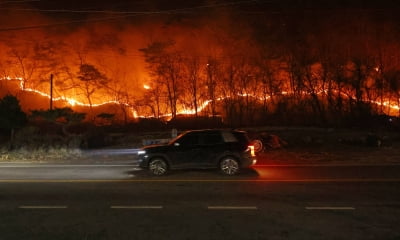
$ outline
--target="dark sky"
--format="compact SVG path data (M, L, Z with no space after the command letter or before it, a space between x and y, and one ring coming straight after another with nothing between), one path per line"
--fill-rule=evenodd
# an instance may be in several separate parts
M264 21L264 17L296 23L300 20L308 20L312 21L327 18L342 18L342 16L363 17L367 16L372 19L383 19L391 21L400 22L400 0L0 0L0 11L11 11L11 17L0 23L0 31L31 29L29 20L22 22L29 13L47 17L48 25L53 26L63 25L78 26L86 22L125 22L136 23L161 20L167 22L173 19L185 19L214 18L226 12L235 12L234 20L247 19L253 23Z
M17 9L20 13L34 11L54 19L71 19L74 21L83 21L89 17L103 17L104 13L109 14L112 12L113 16L124 14L128 17L140 17L169 16L180 15L186 17L194 17L210 12L217 13L226 10L233 10L241 16L245 17L249 16L254 17L273 14L298 17L299 16L303 18L310 14L315 18L315 13L323 15L337 14L343 11L354 11L354 16L361 13L370 12L374 15L389 16L398 17L400 10L400 0L0 0L0 9Z
M7 0L0 0L10 2L26 2L24 7L37 9L43 14L53 18L66 18L80 21L89 17L97 17L102 15L104 11L111 11L119 13L128 14L132 17L143 16L149 21L147 17L180 15L186 17L195 17L212 11L214 14L228 9L233 10L241 16L246 17L255 17L272 14L298 17L304 18L312 14L311 18L327 15L340 15L342 11L356 15L360 14L365 15L366 11L374 16L387 17L399 19L400 5L400 0ZM21 7L22 4L14 4L13 5Z
M253 2L259 4L267 5L290 6L346 6L359 6L384 7L389 5L392 6L399 5L398 0L325 0L256 0L252 1L240 0L190 0L192 1L184 0L37 0L31 2L38 6L59 6L81 8L79 7L89 8L97 6L99 7L116 8L121 7L154 5L163 6L179 6L204 4L210 4L240 2ZM6 1L10 3L14 1Z
M387 9L400 8L400 2L397 0L253 0L180 0L38 0L28 3L37 8L46 10L53 9L86 10L103 10L126 11L133 11L164 10L188 8L202 6L208 6L226 4L238 8L258 10L277 9L288 9L292 8L299 9L318 9L341 8L370 9ZM9 2L19 2L17 1L6 1Z
M22 19L25 13L39 14L47 17L55 25L69 22L78 25L89 20L93 22L98 21L152 21L161 18L170 19L175 17L184 18L194 18L208 16L214 17L225 11L234 11L237 17L234 19L251 19L256 22L264 16L268 16L272 19L282 17L296 22L300 19L308 19L312 20L325 18L327 15L338 19L343 14L347 16L369 16L373 18L386 19L400 21L400 0L0 0L0 12L11 10L14 17L12 21L0 23L4 29L23 29L28 23L14 23L15 19Z

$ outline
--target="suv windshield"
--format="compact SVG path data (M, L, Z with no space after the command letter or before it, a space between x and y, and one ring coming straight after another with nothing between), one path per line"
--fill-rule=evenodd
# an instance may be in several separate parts
M173 144L185 134L187 132L183 132L185 133L182 133L174 138L170 140L168 144L170 145Z

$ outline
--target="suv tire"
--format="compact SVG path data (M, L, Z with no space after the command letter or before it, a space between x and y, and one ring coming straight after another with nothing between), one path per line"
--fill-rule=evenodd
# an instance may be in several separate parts
M149 164L149 169L150 173L154 175L159 176L166 174L168 170L168 165L166 161L164 159L160 158L154 158L156 159L152 159Z
M239 163L235 158L231 157L224 157L220 162L220 169L223 174L230 175L236 175L239 171L240 170Z

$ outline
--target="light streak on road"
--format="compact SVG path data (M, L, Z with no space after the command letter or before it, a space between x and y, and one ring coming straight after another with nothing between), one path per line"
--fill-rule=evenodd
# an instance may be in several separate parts
M208 206L207 209L210 210L257 210L259 209L255 206Z
M24 206L19 206L20 209L66 209L69 207L65 206L46 206L44 205L40 206L36 206L22 205Z
M370 166L371 165L357 167L351 166L341 166L337 167L327 166L316 168L318 167L257 167L247 170L243 170L242 174L228 178L213 171L177 171L167 176L159 177L151 176L146 169L139 169L137 159L132 159L129 154L127 159L118 159L122 164L116 162L115 157L105 158L105 160L100 160L96 157L90 158L86 161L102 161L102 165L95 162L85 162L74 164L16 164L10 163L4 164L0 164L0 183L102 183L109 182L132 183L149 182L172 183L180 182L203 183L215 183L219 182L232 183L276 183L280 182L317 183L334 183L357 182L361 183L378 182L400 182L400 176L397 171L398 165ZM356 175L352 174L357 170L360 173ZM363 169L362 172L356 169Z
M106 164L108 163L102 164L41 164L43 163L37 164L17 164L7 163L7 165L2 164L1 163L0 168L17 168L15 169L24 168L74 168L109 168L116 167L114 168L127 167L135 167L135 165L131 164Z
M355 207L336 207L330 206L326 206L324 207L305 207L306 210L355 210Z
M114 209L163 209L163 206L112 206L109 208Z
M88 150L82 151L82 154L90 156L101 155L135 155L140 150L136 148L127 148L125 149L106 149Z

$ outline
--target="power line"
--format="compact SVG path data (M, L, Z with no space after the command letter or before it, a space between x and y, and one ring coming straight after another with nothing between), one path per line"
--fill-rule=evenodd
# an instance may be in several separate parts
M30 11L43 12L66 13L91 13L124 14L156 14L173 13L177 13L190 10L204 9L218 7L224 7L238 5L246 3L258 3L260 0L242 0L240 1L235 1L223 3L218 3L206 5L197 6L193 7L182 8L166 10L154 11L122 11L100 10L84 10L62 9L39 9L21 8L3 9L7 10L22 11ZM30 0L33 1L41 1L39 0Z
M151 13L148 11L121 11L101 10L79 10L59 9L44 9L26 8L0 8L0 10L8 10L26 12L40 12L59 13L95 13L114 14L140 14Z
M5 28L0 28L0 32L11 31L26 30L42 28L53 27L57 26L73 24L78 23L97 22L113 20L117 20L123 18L134 17L144 15L167 14L175 14L183 12L192 10L205 9L219 7L224 7L237 5L246 3L257 2L257 0L245 0L241 1L237 1L225 3L217 4L204 5L195 7L182 8L167 10L156 11L138 12L119 12L91 10L37 10L31 9L37 11L52 11L56 12L58 11L67 12L92 13L117 13L122 15L107 17L90 19L82 20L77 20L61 22L57 23L41 24L37 25L25 26ZM17 8L13 10L18 10Z
M12 1L8 1L0 2L0 5L5 4L10 4L21 3L34 2L38 2L41 0L16 0Z
M6 28L0 28L0 32L11 31L26 30L42 28L52 27L64 25L68 25L76 23L91 22L98 22L112 20L116 20L122 18L137 16L140 14L133 14L131 15L118 16L112 17L100 18L85 20L80 20L68 21L56 23L43 24L37 25L25 26Z

